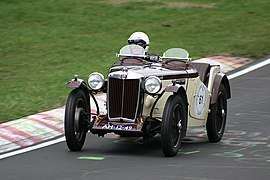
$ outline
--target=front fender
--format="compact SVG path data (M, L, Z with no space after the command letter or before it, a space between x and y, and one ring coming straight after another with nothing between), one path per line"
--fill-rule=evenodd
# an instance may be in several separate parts
M170 84L166 86L165 91L166 92L170 92L177 93L181 87L186 84L186 80L182 79L180 80L173 80L172 83L174 84Z
M83 84L85 86L86 86L85 82L81 79L73 79L67 83L66 87L69 88L74 89L78 88Z
M78 79L73 79L67 83L66 87L69 88L74 89L81 88L84 92L87 98L88 99L90 100L90 96L92 97L96 106L97 114L98 116L100 112L99 110L99 106L95 97L93 93L89 88L85 82L84 81L84 80L77 78ZM89 100L88 103L89 108L91 106L90 102Z
M177 93L179 89L181 86L177 84L175 85L172 84L167 86L166 85L165 92L170 92Z
M222 83L225 87L227 94L227 99L230 99L231 97L231 93L230 84L228 79L226 75L222 73L218 73L215 77L213 85L211 100L211 104L215 104L217 100L219 89L219 88Z

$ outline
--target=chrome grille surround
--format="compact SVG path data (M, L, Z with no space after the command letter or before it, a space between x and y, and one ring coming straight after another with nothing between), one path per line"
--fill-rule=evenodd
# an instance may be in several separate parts
M133 76L129 77L129 75L125 76L122 76L117 73L113 73L109 75L108 80L108 90L107 95L108 115L109 121L135 122L137 115L139 106L141 83L141 75L137 76L133 74Z

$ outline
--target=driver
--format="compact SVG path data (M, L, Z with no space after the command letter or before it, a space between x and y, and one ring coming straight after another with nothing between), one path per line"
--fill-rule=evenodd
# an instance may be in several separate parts
M150 45L149 39L146 33L142 32L134 32L133 35L132 33L128 39L128 44L134 44L142 46L145 50L146 54L149 48L149 43Z
M131 44L135 44L140 46L144 48L146 55L147 53L149 48L149 44L150 44L149 38L147 34L143 32L134 32L133 35L132 33L128 39L128 42L131 46ZM148 54L147 57L144 58L145 60L155 62L159 62L160 60L159 56L155 54Z

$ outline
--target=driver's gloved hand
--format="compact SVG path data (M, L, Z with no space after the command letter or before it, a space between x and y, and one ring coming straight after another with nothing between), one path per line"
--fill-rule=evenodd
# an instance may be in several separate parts
M146 58L146 60L153 62L159 62L160 61L160 57L158 55L152 54L153 55L148 55Z

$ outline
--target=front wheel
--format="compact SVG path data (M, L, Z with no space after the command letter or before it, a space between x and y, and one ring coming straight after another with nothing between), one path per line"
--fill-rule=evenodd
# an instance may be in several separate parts
M168 99L165 105L164 111L163 114L163 119L161 129L161 145L164 156L169 157L175 156L178 152L180 148L183 136L184 136L184 123L186 122L187 118L187 113L185 104L181 96L177 95L173 95L168 98Z
M87 126L88 124L90 107L85 94L83 90L81 89L75 89L70 92L70 93L67 100L65 112L65 120L64 124L66 141L68 148L72 151L80 151L82 148L84 144L87 131L88 131Z
M227 116L227 95L226 90L223 84L221 84L219 88L218 96L217 98L217 102L214 104L210 105L210 114L209 114L206 126L208 139L209 139L209 142L214 142L212 143L218 142L222 139L225 129L226 120Z

